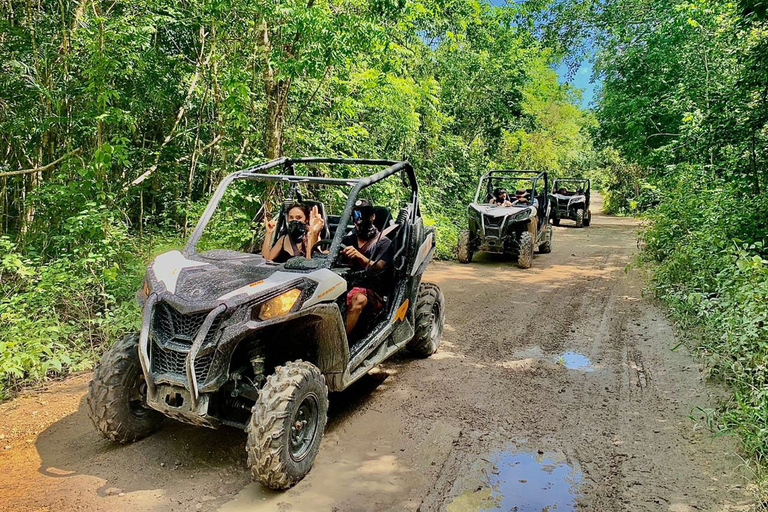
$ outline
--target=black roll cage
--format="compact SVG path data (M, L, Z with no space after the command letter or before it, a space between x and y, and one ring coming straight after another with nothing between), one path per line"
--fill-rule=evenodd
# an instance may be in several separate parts
M341 241L345 234L343 227L349 225L355 201L362 190L398 173L404 173L411 190L410 202L413 206L410 210L409 222L414 223L420 214L418 202L418 186L412 165L407 161L397 161L372 159L309 157L290 158L283 157L233 172L226 176L217 187L189 239L182 250L182 254L187 257L196 254L196 246L228 187L236 179L246 179L290 183L290 184L311 183L325 185L346 185L352 187L344 210L339 219L339 228L334 235L326 260L323 264L322 268L331 268L335 262L341 247ZM365 178L333 178L295 175L294 164L329 164L386 167L386 168ZM283 168L291 174L265 174L264 172L276 168Z
M487 193L490 194L493 188L492 181L494 177L499 178L514 178L528 180L532 181L531 194L531 199L537 197L536 191L538 182L541 178L544 183L545 194L548 193L548 180L547 173L543 171L523 170L502 169L500 170L492 170L486 173L480 178L474 200L475 203L478 203L483 186L487 179Z
M591 187L591 180L588 178L556 178L553 182L553 194L556 189L557 184L560 182L569 182L586 183L585 194L589 194Z

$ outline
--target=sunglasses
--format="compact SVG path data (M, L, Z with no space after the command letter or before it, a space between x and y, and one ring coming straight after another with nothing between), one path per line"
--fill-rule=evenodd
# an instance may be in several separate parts
M362 219L363 216L361 211L357 210L353 210L353 220L355 223Z

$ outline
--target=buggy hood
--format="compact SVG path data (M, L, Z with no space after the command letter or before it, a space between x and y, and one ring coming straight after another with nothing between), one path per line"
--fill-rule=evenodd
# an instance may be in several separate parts
M553 194L559 201L566 200L570 203L579 202L586 202L586 195L573 195Z
M470 207L482 214L493 217L504 217L518 214L528 209L532 209L532 214L536 212L536 207L531 205L521 206L502 207L491 205L474 203L470 203Z
M149 274L154 288L159 285L169 292L186 301L204 302L220 300L226 300L232 292L258 282L264 282L282 268L268 262L259 255L243 253L233 251L215 250L193 256L194 259L186 257L178 251L172 251L159 255L149 267ZM279 272L279 274L291 274L296 278L301 277L294 273Z
M233 305L248 301L268 293L277 288L312 288L313 292L303 306L333 300L346 290L346 282L336 274L327 269L322 268L309 272L297 272L285 269L284 265L278 265L268 262L260 255L224 250L214 250L188 257L175 250L159 255L149 267L147 280L153 291L164 290L187 303L197 303L207 308L222 303Z

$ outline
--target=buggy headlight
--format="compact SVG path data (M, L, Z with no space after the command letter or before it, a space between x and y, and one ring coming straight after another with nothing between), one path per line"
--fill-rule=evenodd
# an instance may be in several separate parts
M262 320L268 320L289 313L292 308L299 298L301 294L301 289L295 288L281 294L263 303L260 308L258 317Z
M518 213L514 216L514 220L516 221L520 221L525 220L529 218L531 214L531 211L532 210L528 209Z

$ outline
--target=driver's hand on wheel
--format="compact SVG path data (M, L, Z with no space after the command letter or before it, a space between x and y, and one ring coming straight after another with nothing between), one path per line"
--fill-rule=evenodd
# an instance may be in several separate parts
M348 246L341 251L344 256L351 260L358 260L362 261L364 258L363 254L361 253L355 248L351 246Z

